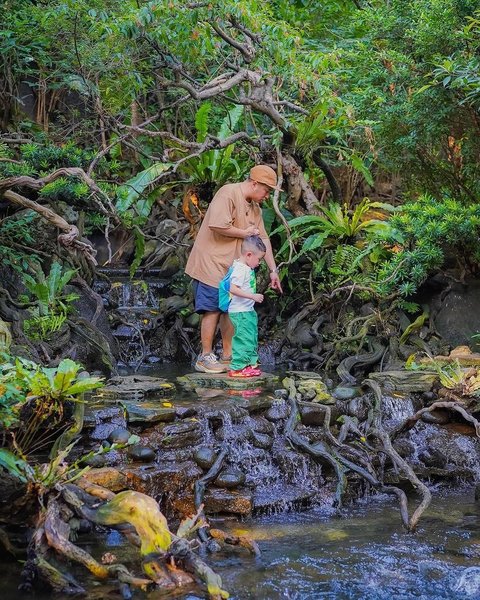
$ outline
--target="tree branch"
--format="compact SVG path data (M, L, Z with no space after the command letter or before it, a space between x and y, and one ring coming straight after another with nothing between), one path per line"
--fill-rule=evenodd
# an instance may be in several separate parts
M41 205L10 190L4 191L4 197L8 200L14 203L34 211L49 222L55 227L63 231L57 238L59 243L66 248L72 248L81 252L94 266L98 263L95 259L96 250L89 244L79 240L79 231L77 227L71 224L49 208Z

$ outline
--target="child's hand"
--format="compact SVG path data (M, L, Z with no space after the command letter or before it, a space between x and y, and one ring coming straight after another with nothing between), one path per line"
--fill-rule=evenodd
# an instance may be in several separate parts
M262 303L264 299L264 298L263 294L256 294L258 293L254 294L253 295L252 297L254 301L258 303Z

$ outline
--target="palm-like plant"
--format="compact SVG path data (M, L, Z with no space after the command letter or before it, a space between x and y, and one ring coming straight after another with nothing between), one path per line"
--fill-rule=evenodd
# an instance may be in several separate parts
M304 240L301 251L296 255L295 260L305 253L313 251L321 247L334 247L341 243L354 243L362 237L366 238L378 233L384 233L390 229L388 222L379 218L372 218L368 216L374 208L393 213L394 209L392 205L376 202L372 202L366 197L352 210L348 209L346 205L342 206L337 203L332 203L327 206L319 207L323 214L319 215L305 215L292 219L288 224L292 233L291 237L292 241ZM280 250L280 254L288 247L288 239ZM275 231L280 232L285 226L281 226Z
M197 156L185 162L182 169L186 174L193 188L203 187L221 186L228 181L236 181L242 174L243 168L233 156L235 144L231 144L223 149L208 150ZM217 138L222 141L233 133L243 113L243 106L237 105L232 108L224 118L218 131L213 137ZM197 142L203 144L209 135L209 122L212 106L209 101L201 105L196 114L195 123L197 134Z

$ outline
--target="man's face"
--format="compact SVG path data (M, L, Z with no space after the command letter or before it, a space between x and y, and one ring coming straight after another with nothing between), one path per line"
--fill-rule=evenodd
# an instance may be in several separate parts
M253 186L254 190L251 199L256 202L261 203L267 199L272 191L270 187L265 184L259 182L253 181Z

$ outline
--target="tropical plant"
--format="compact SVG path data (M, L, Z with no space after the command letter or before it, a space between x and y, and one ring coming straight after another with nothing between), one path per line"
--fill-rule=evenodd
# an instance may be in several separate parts
M299 259L302 255L316 250L322 247L334 247L341 243L353 243L358 242L360 238L367 239L390 230L390 225L385 219L385 213L380 220L380 213L376 213L373 218L369 216L373 209L381 209L392 213L395 209L390 205L377 202L372 202L366 197L352 210L346 206L343 207L337 203L332 203L327 206L319 206L322 215L305 215L295 218L287 223L292 232L290 240L294 241L303 240L300 252L295 255L294 261ZM279 250L280 255L288 248L288 239ZM282 224L274 233L280 232L286 228Z
M0 357L0 387L3 391L1 407L4 413L4 419L0 424L1 428L11 431L13 447L22 455L33 451L52 441L66 425L64 420L66 407L78 401L79 397L86 392L102 386L102 379L97 377L80 378L81 365L69 359L62 360L57 368L45 368L25 359L11 357L3 353Z
M53 333L59 330L65 321L71 309L72 302L79 297L75 293L63 294L64 288L76 273L74 269L63 270L61 263L54 261L47 276L39 265L36 269L36 278L24 273L23 280L31 298L35 303L34 307L29 308L32 317L24 321L24 329L26 334L34 340L47 339Z
M190 184L195 188L218 186L238 180L245 172L245 162L241 163L234 156L237 144L231 144L223 149L207 150L183 163L182 170L186 175ZM239 105L232 107L222 121L218 132L214 135L209 133L209 121L212 111L212 102L204 102L197 111L195 119L195 125L197 133L197 142L201 144L206 143L209 137L223 141L234 132L244 111L243 106Z

